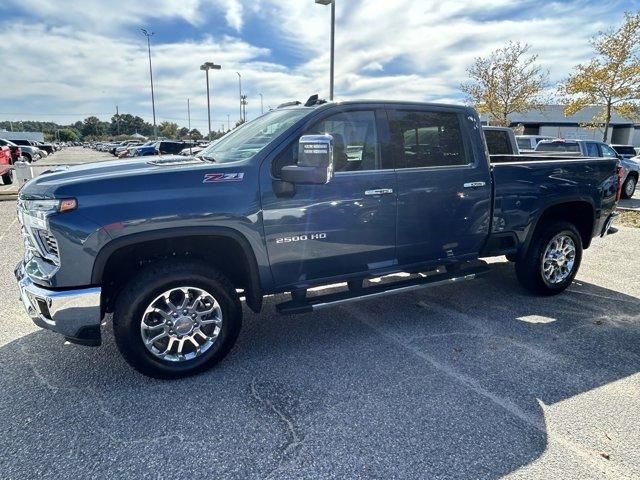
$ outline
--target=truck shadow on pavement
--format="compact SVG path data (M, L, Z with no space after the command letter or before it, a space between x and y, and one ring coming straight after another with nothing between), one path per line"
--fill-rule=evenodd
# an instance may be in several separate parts
M385 298L300 316L281 317L273 313L276 299L268 299L261 317L245 309L244 331L228 358L208 373L169 383L143 377L128 367L117 353L109 331L101 349L65 345L56 335L40 330L0 348L1 419L0 477L13 478L40 475L85 477L91 475L172 477L198 474L210 478L392 478L498 478L526 466L535 477L561 478L558 468L573 477L640 476L640 459L619 456L634 439L636 416L603 421L612 412L624 416L624 402L638 401L615 382L637 373L640 366L640 299L577 280L565 294L550 298L529 297L518 287L510 264L497 264L487 278L468 283ZM623 389L614 403L608 390L598 396L599 387ZM606 432L606 426L624 431Z

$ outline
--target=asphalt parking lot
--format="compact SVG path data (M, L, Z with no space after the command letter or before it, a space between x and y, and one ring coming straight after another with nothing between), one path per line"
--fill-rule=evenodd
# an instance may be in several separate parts
M170 382L149 379L133 371L118 355L109 328L102 348L89 348L65 344L57 335L34 327L20 305L12 271L22 254L13 201L0 202L0 392L0 478L176 477L233 478L579 478L640 478L640 229L621 228L619 234L595 241L585 255L579 276L567 292L551 299L528 296L517 285L512 267L500 258L486 279L400 295L298 316L278 316L273 309L277 299L267 298L262 316L245 309L244 327L235 349L217 368L194 378Z

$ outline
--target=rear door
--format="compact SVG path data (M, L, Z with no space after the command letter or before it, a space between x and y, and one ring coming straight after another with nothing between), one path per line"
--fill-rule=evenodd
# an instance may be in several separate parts
M397 254L400 264L432 262L453 257L477 256L487 237L491 204L491 182L488 162L486 158L481 128L477 119L460 109L417 106L413 107L390 107L389 112L394 160L396 165L398 189Z
M395 228L397 203L396 180L389 148L389 138L385 112L383 106L340 106L327 111L325 115L306 126L284 150L277 154L272 162L264 162L261 173L263 216L266 243L273 276L277 286L303 284L314 280L372 271L395 265ZM334 178L325 185L295 185L295 193L289 197L278 196L273 192L282 166L296 162L299 135L328 133L334 136Z

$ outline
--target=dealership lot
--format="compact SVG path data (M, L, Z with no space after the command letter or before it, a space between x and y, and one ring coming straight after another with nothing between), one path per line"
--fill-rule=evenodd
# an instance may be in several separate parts
M16 478L105 475L162 477L196 475L212 478L294 478L302 476L329 478L494 478L505 475L515 478L638 478L640 474L640 402L640 288L639 229L621 228L619 234L595 241L585 255L579 277L565 294L551 298L530 297L518 287L511 265L500 259L486 279L370 301L299 316L277 316L274 311L275 298L268 298L261 317L245 308L244 328L230 357L209 373L172 383L148 379L129 368L117 353L109 329L102 348L88 348L65 344L57 335L34 328L19 303L12 270L22 254L13 201L0 202L0 241L3 247L0 269L0 374L2 434L0 438L0 478Z

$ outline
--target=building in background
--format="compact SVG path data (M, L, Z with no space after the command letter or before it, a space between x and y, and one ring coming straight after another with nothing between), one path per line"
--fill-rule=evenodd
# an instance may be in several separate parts
M580 125L588 124L594 116L601 111L601 107L588 107L571 116L564 116L564 105L546 105L542 111L532 111L512 114L508 116L513 128L521 126L525 129L521 133L527 135L537 135L571 139L596 140L601 142L604 128L588 128ZM625 118L613 113L611 119L607 142L613 144L626 144L640 147L640 122ZM483 115L482 119L485 124L488 117Z
M0 138L7 140L27 140L44 142L44 132L20 132L12 131L0 130Z

